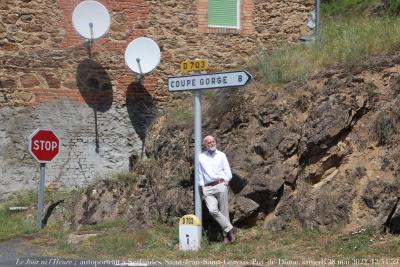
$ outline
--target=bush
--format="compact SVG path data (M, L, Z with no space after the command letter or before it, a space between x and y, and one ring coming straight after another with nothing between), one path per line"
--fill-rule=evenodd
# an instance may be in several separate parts
M389 9L388 10L390 15L394 15L396 16L400 14L400 0L390 0L389 7Z
M377 134L378 140L378 144L380 145L384 145L388 143L395 132L395 128L393 119L387 114L383 113L385 112L380 112L377 117L375 121L375 133Z
M323 16L334 16L355 15L360 15L366 10L371 7L379 1L377 0L322 0L321 3L321 12Z

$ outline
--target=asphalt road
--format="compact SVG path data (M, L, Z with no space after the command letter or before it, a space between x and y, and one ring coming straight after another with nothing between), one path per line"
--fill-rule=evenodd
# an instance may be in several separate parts
M40 254L39 248L35 248L29 245L21 239L15 239L17 240L13 240L2 242L0 242L0 267L5 267L16 266L16 262L18 258L25 257L29 257L35 255Z
M151 267L156 266L158 267L163 266L173 267L192 266L197 266L194 264L188 264L184 262L180 263L170 261L168 262L151 262L144 260L127 261L111 260L106 261L85 259L71 259L56 257L49 257L45 256L45 249L31 244L27 241L23 239L16 239L3 242L0 242L0 267L12 267L16 266L31 267L104 267L139 266L147 266ZM212 267L219 266L215 264L211 264ZM240 265L235 265L235 267L240 267ZM204 262L200 265L204 266Z
M102 261L83 259L70 259L54 257L44 257L43 249L31 245L22 239L18 239L2 242L0 242L0 267L12 267L16 266L33 267L75 267L79 266L86 267L110 267L133 266L153 266L155 265L142 264L138 264L130 262L121 262L116 260Z

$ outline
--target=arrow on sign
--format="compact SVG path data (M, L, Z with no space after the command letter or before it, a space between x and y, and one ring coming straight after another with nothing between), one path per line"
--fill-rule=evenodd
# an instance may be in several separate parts
M237 71L235 72L214 73L210 74L203 74L187 76L170 77L168 80L168 89L170 92L179 91L196 90L207 89L211 89L235 87L240 87L246 85L252 78L251 74L246 71Z

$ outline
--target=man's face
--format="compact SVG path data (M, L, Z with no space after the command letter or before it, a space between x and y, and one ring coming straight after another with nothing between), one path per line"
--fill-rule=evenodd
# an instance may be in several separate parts
M211 152L215 151L216 149L216 142L214 138L212 137L208 138L205 141L205 145L207 150Z

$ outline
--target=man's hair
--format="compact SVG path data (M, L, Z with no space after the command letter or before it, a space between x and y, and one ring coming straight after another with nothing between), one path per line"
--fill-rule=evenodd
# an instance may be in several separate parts
M207 135L205 138L204 136L203 143L205 145L208 139L213 138L216 142L216 138L212 135Z

